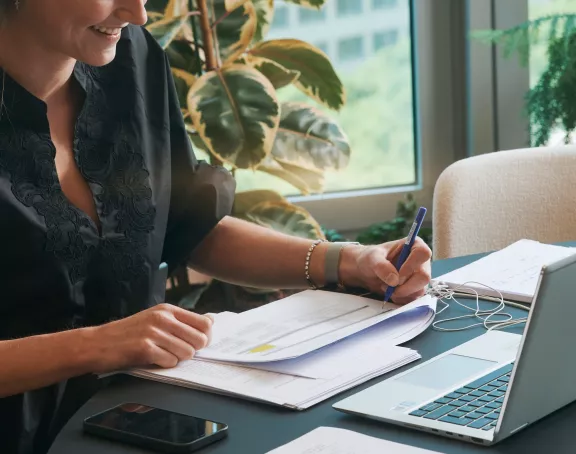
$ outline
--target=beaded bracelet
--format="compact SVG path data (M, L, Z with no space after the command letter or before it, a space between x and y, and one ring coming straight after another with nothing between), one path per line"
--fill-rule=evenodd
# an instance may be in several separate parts
M310 247L307 254L305 264L305 273L306 279L308 282L309 286L312 290L316 290L318 288L314 283L311 278L309 271L310 263L311 256L313 251L317 245L323 242L327 241L323 239L318 239L313 242Z

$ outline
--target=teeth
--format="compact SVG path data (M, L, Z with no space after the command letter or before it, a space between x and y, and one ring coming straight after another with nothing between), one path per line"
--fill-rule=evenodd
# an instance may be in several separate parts
M97 31L104 34L109 35L116 35L120 33L122 29L120 28L107 28L99 26L93 26L92 28Z

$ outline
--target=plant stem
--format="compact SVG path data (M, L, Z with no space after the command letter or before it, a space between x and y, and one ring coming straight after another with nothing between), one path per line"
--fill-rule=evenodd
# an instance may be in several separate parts
M200 15L200 26L202 34L206 63L206 69L209 71L217 68L214 52L214 46L209 14L208 11L207 0L197 0L197 4Z

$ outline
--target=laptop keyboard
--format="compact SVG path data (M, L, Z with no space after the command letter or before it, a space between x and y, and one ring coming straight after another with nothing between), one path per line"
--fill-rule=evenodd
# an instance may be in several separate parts
M513 367L513 362L472 382L463 387L448 394L411 412L410 415L478 429L489 430L495 427L498 419Z

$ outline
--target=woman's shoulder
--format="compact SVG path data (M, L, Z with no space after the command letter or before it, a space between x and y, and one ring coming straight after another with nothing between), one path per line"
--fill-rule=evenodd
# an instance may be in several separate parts
M146 70L155 68L165 71L166 54L158 42L145 27L133 25L129 25L124 30L117 47L117 63L133 63L138 67L144 66Z

